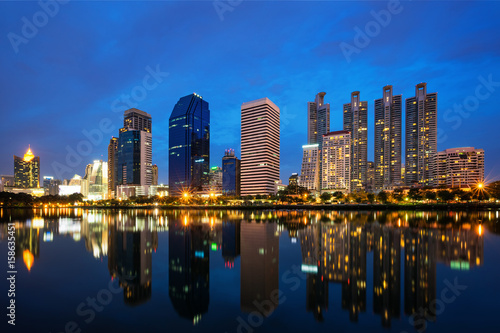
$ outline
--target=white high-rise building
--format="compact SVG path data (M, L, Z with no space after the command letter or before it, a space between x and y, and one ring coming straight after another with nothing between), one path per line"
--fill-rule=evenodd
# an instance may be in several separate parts
M320 156L319 143L314 143L316 144L311 144L302 146L303 150L303 158L302 163L301 174L299 178L299 186L307 188L310 191L314 191L319 190L320 178Z
M331 132L323 136L322 161L322 170L321 187L322 191L334 192L339 191L345 193L349 193L351 189L351 173L350 169L351 157L351 135L349 131L344 130Z
M241 107L241 196L256 195L274 194L276 181L280 180L280 110L272 101L267 98L263 98L254 101L243 103Z
M444 185L448 187L456 187L463 188L474 187L478 184L484 182L484 149L476 149L473 147L464 147L462 148L451 148L437 153L437 159L435 175L437 176L436 185Z
M82 180L81 187L81 192L84 196L86 198L90 200L101 200L108 199L108 163L101 160L96 160L91 164L87 165L85 175Z

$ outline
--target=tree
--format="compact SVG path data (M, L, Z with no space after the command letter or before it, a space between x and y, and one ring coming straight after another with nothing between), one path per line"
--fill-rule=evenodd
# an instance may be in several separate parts
M453 200L453 194L448 190L439 190L437 193L437 197L441 200L445 202L447 202L451 200Z
M325 192L320 195L320 198L323 203L324 202L330 201L332 197L332 194L329 192Z
M435 192L433 191L426 191L425 194L425 198L428 200L432 201L436 200L437 197Z
M491 196L492 197L496 199L500 199L500 181L496 181L491 183L487 186L487 191Z
M382 202L383 203L387 203L388 197L388 196L387 192L383 191L382 191L377 194L377 200Z
M413 201L417 201L422 200L422 192L421 194L420 189L415 188L411 188L413 189L410 189L408 195L409 199Z
M375 195L372 193L368 193L367 196L368 201L371 203L373 203L373 202L375 199Z

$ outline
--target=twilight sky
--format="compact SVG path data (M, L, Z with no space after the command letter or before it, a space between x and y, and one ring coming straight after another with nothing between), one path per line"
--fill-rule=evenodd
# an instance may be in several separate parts
M47 16L37 1L0 1L0 79L2 108L0 158L0 174L13 174L13 155L22 156L30 143L34 153L41 158L41 175L69 178L76 173L83 176L85 165L96 159L107 159L107 146L111 136L116 136L123 123L123 111L133 106L151 114L153 118L153 163L159 165L159 182L168 183L168 118L179 97L195 92L209 102L211 113L211 165L220 165L225 148L234 148L240 157L240 106L244 102L268 96L281 110L281 177L286 184L291 172L300 172L302 145L306 143L306 102L313 101L317 92L326 91L325 101L331 104L331 130L342 130L342 104L350 102L350 93L359 89L362 100L368 101L368 159L373 160L374 100L381 97L383 85L393 84L395 93L412 98L416 83L427 82L428 92L438 92L439 149L469 146L485 149L487 180L500 179L499 109L500 101L500 82L499 1L404 1L394 4L389 1L206 1L71 1L55 6L51 0Z

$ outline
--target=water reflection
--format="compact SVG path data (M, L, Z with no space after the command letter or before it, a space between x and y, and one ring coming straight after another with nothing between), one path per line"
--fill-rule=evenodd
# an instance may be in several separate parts
M240 286L232 285L227 288L239 289L240 310L245 313L259 312L269 317L277 308L277 304L270 302L272 295L280 286L280 235L288 235L290 242L300 247L301 258L296 259L305 278L305 310L318 322L324 321L329 305L329 291L334 284L340 286L341 296L334 295L352 322L356 322L371 304L383 327L391 327L391 320L406 316L414 316L414 322L419 324L419 317L429 321L436 320L432 302L436 300L437 268L440 264L455 270L469 270L484 264L484 230L498 233L498 212L358 212L256 211L252 212L199 210L190 211L126 210L116 212L98 211L78 210L54 210L32 211L23 218L20 212L2 212L2 221L13 221L16 225L16 254L23 262L28 271L35 267L40 257L40 242L51 242L56 237L69 237L76 241L84 241L86 250L99 261L106 258L111 279L117 279L123 291L124 303L133 306L144 305L152 298L153 254L159 246L158 233L168 232L168 293L171 304L179 316L196 324L209 312L210 296L210 256L222 256L225 269L234 269L238 258L240 263ZM7 223L0 225L0 240L5 241L7 233ZM372 290L367 290L367 280L372 281ZM417 330L423 329L415 324Z

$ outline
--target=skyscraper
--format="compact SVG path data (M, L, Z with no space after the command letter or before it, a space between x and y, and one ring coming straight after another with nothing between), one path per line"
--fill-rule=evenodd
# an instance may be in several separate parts
M133 185L148 186L152 184L152 119L150 114L137 109L129 109L124 112L124 127L120 129L115 160L116 185Z
M326 94L325 92L321 92L316 95L314 102L308 102L308 144L313 144L318 143L321 148L322 140L322 136L330 131L330 104L324 104L324 97Z
M40 188L40 160L39 156L34 156L29 146L29 148L22 158L14 155L14 170L15 186L21 188Z
M263 98L254 101L243 103L241 108L241 196L253 195L272 194L275 192L275 182L280 180L280 110L272 101L267 98Z
M343 130L351 132L351 191L360 191L365 190L367 179L367 101L360 101L360 91L351 92L351 102L343 105Z
M208 185L209 179L210 118L209 103L196 94L192 94L180 98L174 107L169 120L169 182L170 190L173 195L179 195L185 191L202 191L203 185Z
M222 169L223 174L222 183L222 194L228 196L240 196L241 194L240 188L241 168L241 162L235 155L234 150L230 149L226 149L224 157L222 159L223 168Z
M437 93L427 93L426 83L416 84L415 97L406 98L406 127L405 150L406 159L405 176L406 185L410 185L418 183L425 186L430 186L434 185L435 175L435 168L437 149Z
M323 136L322 165L321 189L331 191L331 192L340 191L346 193L350 192L350 188L351 184L350 179L350 164L351 134L347 131L334 131Z
M95 160L93 164L89 164L86 169L86 173L82 180L81 186L81 192L84 196L86 198L90 200L103 200L108 198L108 163L101 160Z
M158 185L158 167L155 163L152 167L152 185Z
M375 100L375 182L375 190L390 190L397 186L401 186L401 156L402 114L402 95L393 96L393 87L389 85L383 88L383 98Z
M321 174L322 170L321 165L321 147L324 135L330 132L330 104L324 104L325 91L317 94L314 102L308 102L308 135L307 142L308 144L303 146L303 156L300 180L300 185L311 191L321 191Z
M115 164L116 155L118 148L118 138L112 137L108 146L108 194L110 198L114 198L116 189L116 175Z

